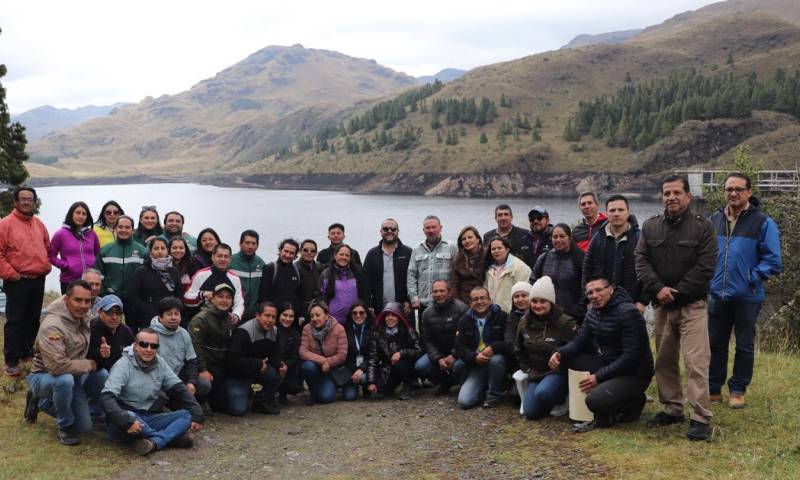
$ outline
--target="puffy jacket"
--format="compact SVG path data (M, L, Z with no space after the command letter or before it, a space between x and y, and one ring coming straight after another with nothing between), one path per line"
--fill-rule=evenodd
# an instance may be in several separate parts
M264 267L257 296L258 302L266 301L270 301L276 304L280 308L286 302L291 303L295 312L299 312L301 307L300 296L302 285L301 275L298 267L292 263L285 263L279 259L277 261L271 262Z
M524 258L530 250L530 243L528 243L529 230L513 225L511 230L507 235L503 236L498 234L495 228L484 233L483 238L483 244L488 247L490 242L494 237L499 236L507 239L511 245L511 253L518 258Z
M471 263L465 251L458 251L454 256L451 268L450 285L450 291L451 297L458 299L464 303L468 304L470 300L470 292L474 287L483 285L487 268L486 261L486 253L485 249L481 248L475 253Z
M228 374L231 378L244 379L253 379L261 373L262 361L266 358L270 367L279 370L281 363L280 350L277 338L277 326L269 330L264 330L256 319L250 319L233 331L227 357Z
M485 276L484 285L489 291L493 303L499 306L506 312L510 311L512 305L511 290L515 283L529 281L531 274L531 268L526 265L523 261L511 254L508 254L503 270L499 274L496 265L493 265L488 268Z
M48 253L50 242L48 232L42 221L35 217L27 217L14 209L10 214L0 220L0 279L18 281L21 276L32 277L39 277L47 275L52 268L48 258Z
M246 319L250 319L254 317L256 313L259 297L259 291L261 284L265 263L261 257L257 255L249 256L240 251L232 256L230 266L230 270L239 277L242 285L245 305L244 313L242 318Z
M471 367L476 365L475 360L480 340L476 314L473 309L469 309L460 320L454 347L455 356ZM482 338L486 346L491 346L494 354L508 354L512 352L504 340L507 315L499 306L492 304L488 313L486 322L484 326Z
M550 276L554 284L557 305L561 307L565 313L581 323L587 309L583 303L584 293L581 286L581 273L584 260L584 253L573 245L569 252L560 252L553 249L542 254L534 267L530 281L532 283L544 276Z
M584 259L581 283L581 290L585 292L585 286L588 278L595 276L603 276L615 285L623 287L631 296L635 302L647 303L644 297L642 285L636 276L635 255L635 250L640 234L635 218L631 217L634 221L628 221L631 226L623 235L623 239L618 242L606 232L606 228L594 235Z
M348 349L347 336L343 326L334 319L330 319L334 321L331 329L323 340L322 345L313 337L311 331L314 327L311 323L307 323L302 332L301 343L299 351L299 355L302 360L309 360L319 365L327 361L332 368L337 367L345 363Z
M370 347L370 352L367 358L367 384L379 383L379 379L387 381L391 373L391 356L399 352L402 359L407 360L413 365L421 354L417 332L411 327L400 309L391 307L397 307L398 303L389 303L376 320L375 332ZM400 318L397 327L397 333L391 336L387 334L387 327L385 323L385 317L390 313Z
M49 304L46 309L44 318L41 323L34 344L34 357L31 372L45 372L55 376L68 373L78 375L90 372L92 362L85 358L88 352L90 339L90 323L88 317L81 319L76 318L70 313L63 296Z
M585 218L582 218L577 224L572 227L573 240L582 251L586 252L593 237L596 233L604 228L608 220L606 214L600 211L595 221L591 226L587 223Z
M432 304L431 289L433 281L441 279L449 281L453 259L458 247L442 238L432 250L425 241L413 249L407 276L407 286L410 302L414 303L418 301L423 305L428 306Z
M298 260L293 263L297 266L301 276L300 303L300 310L295 312L296 317L301 318L307 318L309 305L316 297L317 290L320 276L322 272L322 268L316 261L308 262L302 260Z
M350 372L359 369L366 373L368 358L371 353L370 349L374 338L375 330L375 324L368 317L359 329L349 316L344 326L348 341L348 347L347 358L345 364ZM357 356L362 356L363 364L357 365Z
M69 226L64 226L54 233L51 239L48 254L50 263L61 270L59 278L62 283L68 283L81 278L84 271L95 266L97 256L100 251L100 244L95 232L87 227L76 235Z
M655 299L658 292L665 286L678 290L674 301L664 306L668 309L675 309L707 297L710 283L717 262L718 244L714 228L709 220L688 209L676 218L670 218L662 214L650 218L643 224L641 236L635 250L637 275L642 282L645 293L650 299Z
M428 355L432 363L436 364L438 360L452 354L459 322L468 309L464 303L457 299L452 298L442 304L435 303L423 312L420 322L420 339L423 353Z
M515 354L518 360L521 369L528 374L531 379L535 381L551 373L548 362L556 348L561 347L574 338L576 331L576 325L573 319L564 313L558 305L553 305L549 313L543 317L539 317L529 310L520 320L513 342Z
M643 378L651 378L654 372L652 355L644 318L633 303L629 295L620 287L616 287L608 303L600 310L592 308L588 311L580 330L571 342L556 350L561 354L562 362L567 361L582 353L588 353L598 357L605 364L594 373L599 383L623 375L633 375Z
M107 245L114 242L116 238L115 233L113 229L96 223L93 227L93 231L94 231L98 239L99 243L101 249Z
M126 324L120 324L114 332L106 326L98 317L90 323L91 332L89 348L86 358L93 360L97 363L97 369L103 369L110 370L114 363L121 357L123 350L134 342L135 337L131 329ZM110 348L110 355L107 359L100 355L100 347L104 337Z
M218 309L212 304L208 304L191 320L188 328L192 341L193 347L197 356L197 364L198 372L209 371L214 377L224 378L226 370L226 357L234 327L230 324L228 313Z
M381 310L388 301L384 301L383 294L384 255L381 241L378 245L369 250L365 258L363 267L370 297L364 301L377 312ZM394 283L394 302L409 302L407 284L408 266L412 252L411 248L406 246L398 239L392 256Z
M133 240L117 240L101 248L96 263L96 267L103 275L103 295L112 294L120 296L125 303L128 299L129 291L135 270L143 264L145 258L149 256L147 249Z
M126 302L126 321L131 327L135 331L148 326L152 318L158 314L158 302L164 298L170 297L181 298L182 289L178 270L171 266L167 271L173 282L172 291L168 288L157 271L152 268L152 258L148 255L144 260L144 264L135 270L128 291L129 295Z
M782 271L782 264L779 229L775 221L759 208L759 201L751 196L749 208L740 213L731 232L724 207L712 215L711 221L716 230L719 249L717 259L716 268L711 284L711 293L725 301L763 303L765 296L763 283L770 277Z

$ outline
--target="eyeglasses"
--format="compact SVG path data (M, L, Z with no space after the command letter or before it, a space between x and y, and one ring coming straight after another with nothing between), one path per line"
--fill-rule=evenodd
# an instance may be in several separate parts
M106 215L119 215L120 211L118 210L105 210L104 213Z
M142 212L149 211L155 212L157 211L157 207L155 206L142 206L141 209Z
M354 316L359 316L366 315L366 311L360 310L362 311L353 311L352 314Z
M749 189L742 187L728 187L724 189L726 193L742 193L748 190L750 190Z
M302 250L303 253L316 253L316 249L312 249L304 248Z
M20 203L35 203L36 199L34 198L18 198L17 202L18 201Z
M149 348L154 350L158 350L159 346L159 343L150 343L143 341L137 341L138 346L144 349L148 349Z
M490 300L488 296L481 296L479 297L472 297L471 300L473 302L477 302L486 301Z
M382 227L382 231L387 233L390 232L397 232L398 230L398 228L394 227Z

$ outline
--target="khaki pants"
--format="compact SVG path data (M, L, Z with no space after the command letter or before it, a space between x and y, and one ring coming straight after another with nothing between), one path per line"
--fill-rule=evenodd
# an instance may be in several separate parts
M655 328L656 350L655 373L660 399L666 413L677 416L683 414L684 399L681 384L679 358L682 349L687 377L687 392L688 402L692 409L691 419L703 423L708 423L713 415L710 408L708 375L710 359L710 351L708 331L708 318L705 300L700 300L675 310L669 310L662 307L655 309Z

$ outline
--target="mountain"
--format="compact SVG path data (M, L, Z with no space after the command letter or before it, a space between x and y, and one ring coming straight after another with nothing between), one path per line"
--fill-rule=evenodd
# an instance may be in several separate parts
M643 31L643 29L630 29L632 30L617 31L598 34L582 34L575 37L567 44L561 47L563 49L567 49L576 48L594 45L607 44L617 44L622 43L637 35Z
M89 105L73 109L59 108L47 105L32 109L17 115L12 116L11 121L23 124L26 128L26 137L29 142L36 140L56 130L68 128L95 118L106 116L114 109L126 105L125 103L116 103L112 105L99 106Z
M416 85L416 79L380 65L373 60L359 59L328 50L308 49L299 44L290 47L270 46L252 54L240 62L178 94L145 99L138 103L116 109L109 115L51 135L28 145L32 160L69 171L73 175L91 175L100 164L107 173L154 171L173 173L210 171L223 160L231 158L256 143L266 150L275 146L251 134L271 130L270 126L279 120L311 107L320 115L352 105L364 99L378 97ZM292 131L286 137L293 138L297 132Z
M437 79L442 82L446 83L461 77L467 71L463 70L454 68L446 68L433 75L417 77L418 83L422 85L429 83L433 83Z

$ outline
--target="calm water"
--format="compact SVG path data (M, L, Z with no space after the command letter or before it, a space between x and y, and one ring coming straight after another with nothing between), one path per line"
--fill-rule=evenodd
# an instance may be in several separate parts
M444 238L454 239L462 227L471 224L483 232L495 227L493 216L494 207L501 202L512 206L516 225L527 227L527 212L538 204L548 209L552 223L575 223L580 216L576 199L474 199L410 196L369 195L312 191L287 191L229 188L190 184L147 184L140 185L72 186L41 188L37 190L42 202L41 217L51 234L60 227L72 202L82 200L88 204L95 219L106 200L115 199L127 213L136 219L143 205L156 205L160 214L173 210L181 211L186 219L185 230L193 235L209 225L218 232L222 240L237 250L239 235L242 230L252 228L261 234L260 255L268 262L277 256L277 244L288 235L298 240L313 238L323 247L327 246L327 226L337 221L346 226L346 241L363 255L378 242L380 223L388 216L399 221L401 240L412 247L423 240L421 222L428 213L441 217ZM632 212L641 220L659 211L661 207L656 203L637 200L631 202ZM47 289L58 290L58 274L55 270L48 278Z

